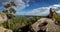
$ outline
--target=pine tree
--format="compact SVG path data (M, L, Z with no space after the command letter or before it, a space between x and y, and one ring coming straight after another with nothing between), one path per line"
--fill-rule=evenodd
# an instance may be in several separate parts
M16 15L14 15L16 11L13 7L13 6L16 7L16 4L13 2L9 2L11 3L4 4L4 8L6 8L2 11L6 14L7 18L7 22L8 24L7 26L10 30L10 20Z

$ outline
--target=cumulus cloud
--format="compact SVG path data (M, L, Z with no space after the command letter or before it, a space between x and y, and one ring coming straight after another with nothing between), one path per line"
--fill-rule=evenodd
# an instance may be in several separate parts
M55 4L53 5L48 7L54 9L59 9L60 5L59 4Z
M4 4L7 3L11 2L9 1L14 1L14 3L18 6L14 9L20 10L23 9L28 6L29 6L28 1L25 1L28 3L26 3L22 0L1 0L0 2ZM27 4L27 5L26 6L26 4Z
M17 6L17 10L18 8L19 10L25 8L26 7L25 3L21 0L16 0L13 2L15 2Z
M26 15L31 15L42 16L47 16L49 13L50 8L54 9L53 10L54 12L54 10L58 12L56 13L60 13L59 10L60 12L60 5L56 4L46 7L42 7L35 9L33 9L33 10L26 13Z
M45 7L40 8L34 9L33 10L26 13L26 15L32 15L37 16L35 15L40 16L44 16L48 15L49 13L49 8ZM46 13L47 11L47 14Z

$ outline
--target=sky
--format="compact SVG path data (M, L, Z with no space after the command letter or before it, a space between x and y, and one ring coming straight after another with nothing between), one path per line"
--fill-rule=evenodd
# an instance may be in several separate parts
M51 8L55 9L58 14L60 14L60 0L0 0L0 12L4 9L3 6L3 4L7 3L11 1L15 1L13 2L18 6L14 8L18 11L14 14L19 15L27 15L40 16L45 16L49 14L49 9Z

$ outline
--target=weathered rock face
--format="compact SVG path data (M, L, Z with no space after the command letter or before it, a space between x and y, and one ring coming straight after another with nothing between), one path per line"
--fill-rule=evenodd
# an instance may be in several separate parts
M0 28L0 32L12 32L12 30L1 27Z
M6 14L1 12L0 15L0 24L7 20L7 18Z
M35 31L33 32L42 32L40 31L47 32L60 32L60 26L59 26L54 23L56 21L51 19L45 18L41 18L41 19L37 21L37 22L32 25L31 24L31 29Z

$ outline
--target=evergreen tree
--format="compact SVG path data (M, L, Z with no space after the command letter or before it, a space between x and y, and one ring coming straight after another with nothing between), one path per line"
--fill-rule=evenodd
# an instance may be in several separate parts
M6 14L7 18L7 22L8 24L7 26L10 30L10 20L16 15L14 15L16 11L13 7L16 7L16 4L13 2L9 2L11 3L4 4L4 6L5 10L2 11Z

